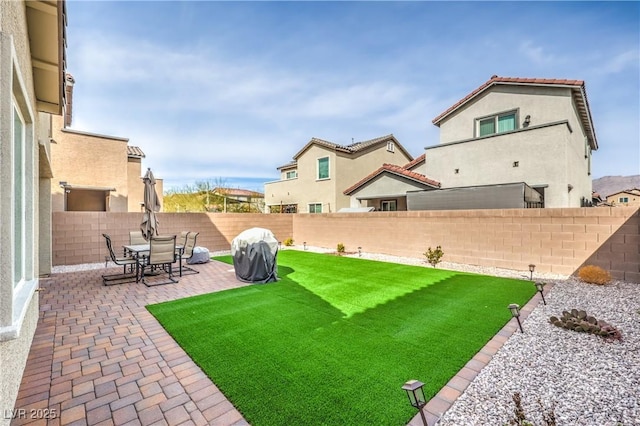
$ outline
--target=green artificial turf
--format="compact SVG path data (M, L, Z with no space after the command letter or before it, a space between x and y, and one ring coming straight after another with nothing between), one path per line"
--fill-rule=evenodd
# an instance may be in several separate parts
M531 282L329 255L289 250L278 253L278 282L250 286L148 306L149 310L252 425L404 425L416 414L401 387L409 378L426 382L425 393L429 399L477 353L511 317L507 306L511 303L525 304L536 292ZM217 258L231 264L231 257Z

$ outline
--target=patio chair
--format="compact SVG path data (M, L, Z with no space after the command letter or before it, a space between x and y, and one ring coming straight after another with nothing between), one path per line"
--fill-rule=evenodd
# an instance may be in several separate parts
M183 261L186 262L192 258L194 249L196 245L196 239L199 233L195 232L189 232L186 237L184 248L182 251L180 261L180 277L184 274L197 274L200 272L190 267L182 265Z
M123 273L119 274L103 274L102 276L104 285L118 284L136 281L138 281L138 259L132 256L116 257L113 248L111 239L109 235L103 234L107 247L110 256L105 258L105 269L107 266L109 259L117 265L123 266ZM128 274L127 272L127 267L131 268ZM135 273L134 270L134 265L135 267Z
M145 240L141 231L137 230L138 231L129 231L130 237L129 245L139 245L148 244L147 240Z
M176 240L176 244L179 245L185 246L186 244L186 239L189 233L189 231L181 231Z
M150 241L150 248L148 256L143 256L142 269L141 274L143 283L148 287L158 285L176 283L179 281L174 279L172 265L176 260L176 236L151 237ZM161 271L168 274L167 281L161 282L155 282L149 283L145 278L145 269L151 269L157 272Z

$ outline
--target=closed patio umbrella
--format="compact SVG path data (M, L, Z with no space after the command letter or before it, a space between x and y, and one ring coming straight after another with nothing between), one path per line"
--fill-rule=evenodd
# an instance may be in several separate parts
M161 208L157 195L155 187L156 181L149 167L143 179L144 185L144 211L143 220L140 227L143 236L147 241L154 235L158 235L158 222L156 214Z

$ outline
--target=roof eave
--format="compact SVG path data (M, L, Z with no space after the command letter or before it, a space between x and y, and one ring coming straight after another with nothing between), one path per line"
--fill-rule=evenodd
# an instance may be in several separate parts
M66 60L66 8L64 0L57 1L53 0L35 0L26 2L27 28L30 44L31 59L37 110L57 115L62 114L65 97L64 93Z

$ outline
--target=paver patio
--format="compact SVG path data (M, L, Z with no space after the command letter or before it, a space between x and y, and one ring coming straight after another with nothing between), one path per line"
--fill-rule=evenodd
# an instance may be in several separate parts
M22 381L11 424L90 425L208 425L247 425L241 415L144 307L149 304L243 286L227 264L211 262L203 265L192 265L200 274L182 276L179 283L148 288L141 283L131 283L103 286L100 275L106 271L101 269L53 275L40 281L40 317ZM47 420L40 418L46 414L54 418Z
M249 424L146 309L145 305L248 285L238 281L229 265L214 261L203 265L193 265L201 274L181 276L180 283L148 288L141 283L129 283L103 287L101 276L103 269L57 274L41 281L40 316L13 414L12 425L211 425L237 426ZM431 426L450 406L514 331L518 328L512 319L427 405L424 412ZM537 305L540 296L536 295L521 311L523 319ZM409 425L421 425L420 416L416 415Z

